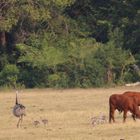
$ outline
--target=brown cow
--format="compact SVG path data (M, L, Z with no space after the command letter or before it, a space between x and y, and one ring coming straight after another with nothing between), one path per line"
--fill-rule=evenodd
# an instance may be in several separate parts
M114 94L110 96L109 101L109 122L110 124L112 119L114 123L115 122L114 115L116 108L118 111L122 111L124 112L123 117L123 122L125 122L127 116L127 112L130 111L132 114L133 119L135 120L135 117L140 118L140 113L137 102L137 98L135 97L131 98L133 97L126 96L122 94Z
M123 95L131 97L136 97L137 99L137 103L139 107L140 105L140 92L131 91L127 91L123 93ZM118 112L121 113L123 111L121 110Z
M130 97L136 97L137 99L138 106L140 106L140 92L128 91L127 91L122 94Z

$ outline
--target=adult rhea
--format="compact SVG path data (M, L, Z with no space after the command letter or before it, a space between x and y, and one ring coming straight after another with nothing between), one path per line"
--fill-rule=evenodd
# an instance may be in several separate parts
M18 100L18 93L20 92L16 91L16 99L15 106L13 108L13 112L14 116L19 118L18 122L17 123L17 127L18 129L20 125L21 126L23 120L23 116L27 115L25 113L25 106L19 103Z

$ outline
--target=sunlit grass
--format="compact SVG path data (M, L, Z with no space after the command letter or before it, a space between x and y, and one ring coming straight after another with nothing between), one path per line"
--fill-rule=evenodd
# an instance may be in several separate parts
M0 94L0 140L47 140L45 139L52 140L119 140L122 138L126 140L138 140L140 136L140 121L133 122L133 121L129 114L125 124L122 123L122 114L120 114L116 111L115 115L116 123L112 124L107 123L98 125L94 127L91 124L91 117L97 116L101 113L107 116L108 120L108 99L111 94L116 93L121 93L125 91L130 90L140 91L140 87L117 87L119 88L97 89L79 89L59 90L43 89L25 90L19 95L21 103L26 106L27 111L27 115L24 119L22 128L17 129L16 124L18 119L12 115L12 108L15 103L15 91L1 91ZM45 127L41 121L41 119L48 119L48 123ZM32 124L36 120L40 121L40 123L37 127Z

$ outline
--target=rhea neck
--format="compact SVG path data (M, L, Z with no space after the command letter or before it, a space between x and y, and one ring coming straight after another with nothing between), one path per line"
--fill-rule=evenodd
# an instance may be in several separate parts
M18 91L16 91L16 102L15 103L16 105L19 104L18 101Z

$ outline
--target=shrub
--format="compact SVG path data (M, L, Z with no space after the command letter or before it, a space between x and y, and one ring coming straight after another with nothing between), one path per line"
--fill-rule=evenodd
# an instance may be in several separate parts
M62 88L67 88L68 86L68 80L69 82L67 75L65 73L61 72L60 73L50 74L48 77L48 81L49 87Z
M9 64L5 65L5 66L0 73L0 85L3 86L3 85L6 86L11 86L9 87L14 86L16 85L16 84L19 72L19 70L16 65L10 64Z

